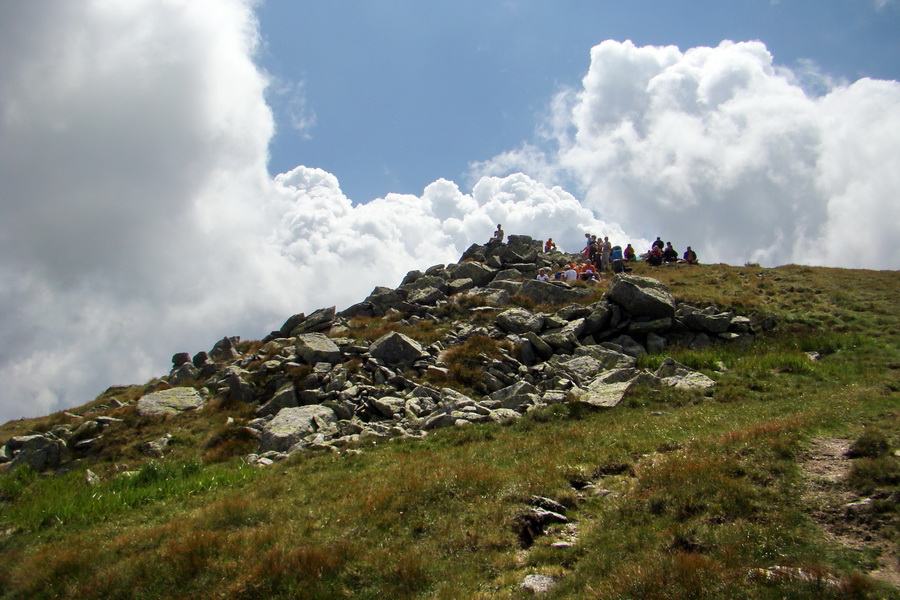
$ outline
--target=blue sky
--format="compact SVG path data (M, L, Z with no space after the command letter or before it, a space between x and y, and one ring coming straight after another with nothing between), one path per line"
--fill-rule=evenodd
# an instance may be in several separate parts
M322 168L338 176L343 190L354 202L364 202L391 192L419 194L426 185L441 177L463 182L470 162L483 161L532 137L559 87L577 87L590 65L590 48L606 39L633 41L637 45L674 45L683 50L697 46L716 46L723 40L764 42L776 64L793 68L809 60L825 74L851 81L861 78L900 79L900 9L895 1L880 6L871 0L595 1L484 1L424 2L411 0L304 2L268 0L257 9L264 45L257 60L277 80L268 94L278 126L271 146L270 173L277 174L300 164ZM300 130L291 123L297 114L315 119Z
M486 241L499 221L507 232L555 239L563 250L578 250L586 232L643 249L659 234L680 250L691 244L704 263L802 264L879 269L900 269L900 168L900 0L559 1L133 0L0 1L0 282L0 419L43 414L88 402L110 385L140 383L167 373L173 353L207 351L225 335L259 340L295 313L361 302L375 286L397 286L408 271L456 261L469 244Z

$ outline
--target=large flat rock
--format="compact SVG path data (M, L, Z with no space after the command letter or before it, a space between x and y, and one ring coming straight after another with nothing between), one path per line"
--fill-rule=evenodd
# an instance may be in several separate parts
M585 404L594 408L603 409L608 409L616 407L621 401L627 391L633 383L633 380L611 383L606 383L599 380L595 380L584 389L577 397L578 402Z
M202 397L197 390L189 387L178 387L154 392L142 397L136 404L136 412L142 416L159 416L172 415L199 408L203 403Z

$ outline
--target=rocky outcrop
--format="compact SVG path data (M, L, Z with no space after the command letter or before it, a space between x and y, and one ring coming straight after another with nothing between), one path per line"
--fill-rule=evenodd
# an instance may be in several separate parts
M703 391L716 384L712 378L666 358L655 372L637 368L637 358L647 353L662 353L672 343L692 347L713 343L742 343L752 341L759 327L768 324L712 307L698 308L677 302L667 288L653 278L615 275L605 296L589 286L537 281L533 275L541 266L556 269L572 258L557 252L542 253L540 243L525 236L510 236L509 244L470 247L458 263L409 272L398 288L376 287L365 300L338 313L333 307L293 315L255 346L242 345L237 337L224 337L208 352L174 354L172 372L136 402L134 409L141 416L170 416L203 407L205 398L256 405L256 418L243 425L259 440L259 451L246 459L263 466L305 448L337 451L368 439L421 436L444 427L513 420L543 405L570 402L597 409L614 409L636 384ZM27 464L38 470L57 468L72 455L88 453L114 419L99 417L43 434L10 439L0 450L0 463ZM446 364L447 350L477 336L493 339L499 354L478 356L484 389L466 393L428 382L447 380L454 365ZM387 316L399 329L425 321L442 324L446 332L440 340L425 346L400 331L392 331L371 342L353 338L349 318ZM146 443L141 449L149 456L164 458L168 437ZM512 298L533 308L506 305Z

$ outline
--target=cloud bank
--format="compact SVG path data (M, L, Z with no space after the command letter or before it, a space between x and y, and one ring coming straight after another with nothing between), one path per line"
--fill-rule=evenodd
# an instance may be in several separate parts
M205 350L226 334L257 340L294 313L332 305L343 308L364 298L376 285L396 285L408 270L456 260L471 243L486 241L498 222L509 232L552 238L574 251L587 231L644 247L654 235L677 235L678 245L691 243L708 258L896 267L897 252L886 237L899 220L889 194L899 187L888 163L899 148L897 82L860 81L812 98L802 90L795 75L776 69L762 44L732 44L686 51L607 42L593 49L584 88L556 98L543 142L513 150L485 164L469 193L443 178L427 186L420 195L392 194L363 203L350 202L334 174L305 165L272 178L265 171L274 125L264 94L270 79L253 62L261 41L250 0L136 0L126 3L52 0L0 5L0 278L0 419L37 415L85 403L110 384L143 382L166 371L173 352ZM571 181L581 200L559 185Z
M585 206L632 232L676 240L676 247L692 243L706 259L742 264L748 260L771 266L793 262L846 267L898 268L900 249L894 242L898 233L900 174L893 163L900 150L900 82L863 79L851 84L836 84L812 70L800 73L777 67L762 42L722 43L716 48L637 47L629 42L606 41L591 50L591 65L580 90L561 93L544 128L544 146L527 145L474 167L478 174L499 174L519 170L541 174L544 180L566 182L583 195ZM818 95L804 91L804 86L826 91Z

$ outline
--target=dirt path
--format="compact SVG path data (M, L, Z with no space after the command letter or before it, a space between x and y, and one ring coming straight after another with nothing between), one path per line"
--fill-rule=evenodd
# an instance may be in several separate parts
M846 456L852 440L840 438L814 438L809 451L800 459L807 483L804 495L805 502L813 507L811 515L824 531L830 540L845 548L862 551L875 549L880 551L879 566L866 574L871 577L900 587L900 559L896 550L879 527L876 520L867 518L866 499L855 494L844 482L853 462Z

